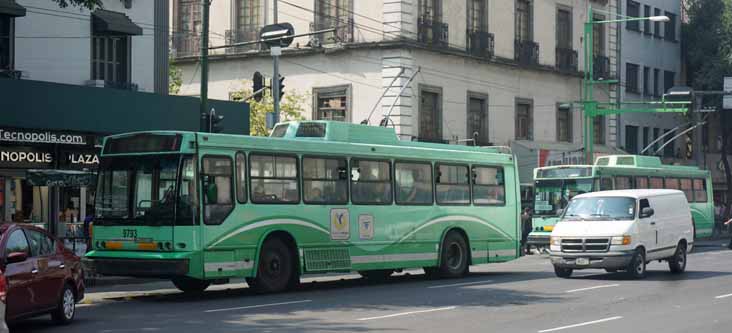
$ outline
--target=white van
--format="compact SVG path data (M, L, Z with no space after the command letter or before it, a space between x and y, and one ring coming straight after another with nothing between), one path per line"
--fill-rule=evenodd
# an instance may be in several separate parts
M687 253L693 245L693 230L692 219L687 200L683 192L676 190L620 190L594 192L576 196L570 202L552 231L550 241L551 260L557 276L565 278L571 276L574 269L603 268L609 272L623 270L635 278L643 278L646 274L646 263L655 260L663 260L668 261L671 273L680 273L685 270Z

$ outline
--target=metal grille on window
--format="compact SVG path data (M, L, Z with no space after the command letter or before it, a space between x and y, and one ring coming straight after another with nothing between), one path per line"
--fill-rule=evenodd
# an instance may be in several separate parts
M439 106L439 94L433 92L421 91L421 98L419 114L419 137L420 141L427 141L438 142L442 140L440 111Z
M531 34L531 2L528 0L517 0L516 4L515 33L516 34L515 39L521 41L529 41L532 39Z
M202 25L201 16L201 6L199 0L179 0L178 7L177 29L173 33L173 46L176 51L176 56L181 57L196 55L200 53L200 33Z
M335 32L324 33L320 35L320 41L325 44L339 42L353 42L354 29L353 16L353 0L317 0L315 3L315 30L322 30L332 28L336 28Z
M475 140L474 144L477 146L486 146L490 144L489 135L489 121L486 100L481 98L469 98L468 121L468 138Z
M235 29L226 32L227 42L232 43L238 43L252 41L258 39L259 31L262 25L261 12L262 0L238 0L236 4L236 24ZM230 52L242 52L250 50L255 50L260 47L256 44L252 45L226 49Z
M558 108L557 113L557 140L564 142L572 142L571 133L571 114L569 108Z
M345 89L332 92L321 92L317 94L317 119L320 120L347 121L348 117L347 113L348 109L347 91Z
M531 104L523 104L521 103L516 105L516 138L520 140L533 140L532 126L533 127L531 116Z
M129 61L128 45L129 41L129 37L125 36L117 36L95 35L92 40L92 80L102 80L111 83L124 84L128 83L128 77L127 73Z

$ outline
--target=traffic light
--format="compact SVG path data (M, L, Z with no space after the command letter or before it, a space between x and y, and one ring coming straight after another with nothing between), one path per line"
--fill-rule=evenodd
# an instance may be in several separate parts
M284 89L285 87L284 83L285 77L280 76L279 79L279 100L282 100L282 98L284 94Z
M221 122L224 118L224 116L222 115L217 115L215 111L212 107L209 117L208 116L209 122L209 132L212 133L220 133L224 130L223 129Z
M263 96L264 80L264 76L258 71L254 73L253 80L253 94L254 92L253 99L258 102L262 101Z

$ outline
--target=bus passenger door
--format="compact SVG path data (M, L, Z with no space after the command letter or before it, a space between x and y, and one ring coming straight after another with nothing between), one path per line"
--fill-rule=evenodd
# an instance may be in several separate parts
M233 264L238 261L234 257L235 251L230 249L227 245L227 234L234 231L222 225L235 209L235 194L234 159L230 152L209 152L201 156L200 168L201 200L202 205L201 234L201 246L203 250L203 273L206 278L225 277L231 275L233 270L239 266ZM227 246L227 250L220 249Z
M188 156L183 158L181 165L175 225L173 229L173 237L174 247L176 251L201 251L201 204L199 192L198 169L195 156Z

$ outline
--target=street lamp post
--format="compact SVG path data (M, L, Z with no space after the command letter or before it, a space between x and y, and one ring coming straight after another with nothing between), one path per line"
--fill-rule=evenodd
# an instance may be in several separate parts
M583 68L584 72L583 81L582 101L584 113L583 126L583 145L585 152L586 163L591 164L594 162L594 117L598 115L599 107L600 103L594 99L594 86L597 84L611 84L618 83L618 80L595 80L594 75L594 58L593 25L598 24L606 24L648 20L656 22L668 22L670 19L666 16L636 17L626 17L621 19L594 21L593 8L589 5L588 14L588 19L584 26L584 38L583 43L584 61ZM643 112L643 111L627 109L611 109L607 108L603 114L607 114L629 112ZM651 109L647 112L655 112L656 110ZM666 111L666 107L664 102L664 111Z

